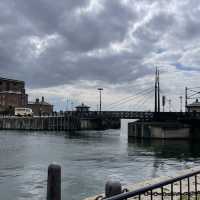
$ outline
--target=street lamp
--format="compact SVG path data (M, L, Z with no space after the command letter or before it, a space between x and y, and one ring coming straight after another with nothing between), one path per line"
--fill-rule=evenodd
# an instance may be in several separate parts
M100 113L101 111L101 91L104 89L102 88L98 88L100 97Z
M182 96L178 97L180 98L180 112L182 112L182 106L183 100L182 102L183 98Z

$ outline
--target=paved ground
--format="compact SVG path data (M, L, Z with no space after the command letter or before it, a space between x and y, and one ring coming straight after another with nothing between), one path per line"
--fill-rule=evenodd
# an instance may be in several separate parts
M182 185L182 194L184 194L181 198L180 194L180 182L175 182L173 185L173 199L176 200L182 199L185 200L189 199L188 196L188 179L185 179L181 181ZM169 176L165 177L161 177L149 180L143 182L128 186L123 187L123 188L127 188L129 191L133 191L139 189L139 188L151 185L164 181L168 180L172 178L176 178L173 176ZM189 180L190 199L195 199L195 177L191 177ZM168 185L163 188L163 192L164 196L163 199L169 200L167 199L172 199L172 194L171 185ZM200 172L200 167L196 167L191 169L182 171L179 173L177 173L177 176L179 176L187 174L193 172L198 171ZM161 196L161 188L154 190L153 191L153 199L157 200L158 199L162 199ZM197 176L197 185L198 197L197 195L198 200L200 200L200 173ZM143 195L141 195L141 200L151 200L150 191L149 194ZM86 200L96 200L99 195L88 198L84 199ZM138 199L138 195L137 197L131 198L129 199ZM104 194L100 194L100 196L104 196ZM101 199L100 197L99 200Z

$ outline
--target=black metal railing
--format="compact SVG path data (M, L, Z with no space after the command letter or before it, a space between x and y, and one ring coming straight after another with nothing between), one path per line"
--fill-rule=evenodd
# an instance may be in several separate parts
M151 185L132 191L124 193L119 192L120 194L113 196L108 195L108 196L100 198L98 199L111 200L127 200L131 198L137 199L140 200L144 197L149 197L147 198L151 200L156 199L160 199L162 200L166 198L172 200L176 199L181 200L188 200L193 199L191 200L196 200L200 199L200 191L198 188L198 184L200 184L200 180L198 183L198 176L200 174L200 170L196 171L194 171L177 177L165 180L155 184Z
M120 182L116 182L110 181L107 182L105 188L105 197L102 195L98 196L93 200L127 200L131 199L142 200L143 198L149 200L158 200L156 199L162 200L166 199L173 200L200 200L200 187L197 186L200 185L200 168L190 170L187 174L186 172L182 175L172 178L166 179L157 183L142 187L133 191L129 191L126 188L122 189ZM47 191L47 200L61 200L61 166L55 164L51 164L48 168Z

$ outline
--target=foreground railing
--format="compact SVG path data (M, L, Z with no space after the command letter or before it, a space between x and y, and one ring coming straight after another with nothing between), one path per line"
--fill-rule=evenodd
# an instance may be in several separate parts
M182 175L172 178L165 178L165 180L160 180L147 186L141 187L132 191L128 191L126 188L122 189L122 185L118 182L108 181L105 186L105 196L101 195L93 198L89 198L86 200L122 200L135 199L140 200L144 199L155 200L159 199L160 200L168 199L173 200L200 200L200 188L197 187L200 185L200 168L196 168L186 172ZM61 166L53 164L49 166L48 170L47 193L47 200L61 200Z
M120 186L119 188L119 183L115 182L106 185L106 191L110 191L109 193L105 192L106 197L99 196L94 199L96 200L118 200L139 199L137 200L145 199L149 199L151 200L156 199L160 199L162 200L167 198L168 199L188 200L193 199L195 200L200 199L200 191L198 188L198 184L200 184L199 178L198 175L200 174L200 170L192 172L173 178L162 181L161 182L137 189L133 191L122 193L123 192L124 192Z

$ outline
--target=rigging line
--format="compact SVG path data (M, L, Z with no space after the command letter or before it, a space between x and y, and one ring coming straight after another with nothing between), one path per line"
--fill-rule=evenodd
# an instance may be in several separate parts
M200 94L200 92L196 92L195 94L188 95L189 98L194 96Z
M193 89L200 89L200 87L190 87L192 88L187 88L188 90Z
M151 99L147 99L147 101L145 101L143 105L146 106L147 102L148 104L148 108L149 106L148 110L151 110L151 106L150 108L149 105L152 106L153 106ZM149 102L150 102L150 103L149 104Z
M143 96L139 97L139 99L136 99L138 100L134 103L137 104L139 103L139 104L145 99L149 99L150 94L149 96L149 94L155 90L152 90L148 92Z
M110 104L110 105L115 104L122 101L128 99L126 98L131 98L136 96L141 93L143 93L147 90L151 89L152 88L147 88L147 89L140 91L139 91L134 95L130 95L132 96L125 97L117 101ZM108 104L108 106L109 106L109 105Z
M124 104L126 104L131 101L136 100L139 98L142 98L138 96L136 97L133 99L134 98L128 99L127 100L112 106L109 108L112 109L118 107Z
M188 89L189 93L190 91L193 92L200 92L192 89Z
M196 99L200 98L200 96L195 96L197 97L188 97L188 99Z
M150 92L154 91L154 89L151 89L151 91L146 92L145 96L136 97L136 98L140 98L141 99L137 99L141 101L142 100L144 100L142 99L148 95L146 94L152 93ZM124 104L128 102L133 100L134 99L129 99L131 100L128 100L119 104L112 107L110 109L114 107L117 107L121 105L122 104Z
M125 101L124 101L117 105L116 105L112 107L121 106L119 105L124 104L130 101L133 101L133 99L129 99ZM135 99L140 98L138 100L145 98L143 97L145 96L139 96L135 97ZM150 91L145 93L147 94L148 94L148 93L153 91L153 89Z
M133 87L138 86L144 86L144 82L140 83L135 83L131 84ZM145 83L145 84L150 85L154 85L154 80L146 82ZM135 81L137 81L136 79Z
M137 105L137 110L144 110L144 106L148 101L149 103L149 99L145 99L141 102L139 102L141 103ZM140 107L143 106L142 108Z
M125 101L130 98L133 98L138 97L136 96L142 94L152 88L148 88L146 89L138 92L134 95L130 95L132 96L125 97L121 99L106 106L107 107L114 106L112 105L118 104L124 101Z
M144 100L139 102L141 103L138 104L139 108L140 106L145 104L147 102L153 99L150 99L148 93L146 97L147 98L142 99ZM150 94L150 93L149 92L149 94Z
M137 100L133 101L132 102L132 107L138 108L136 107L140 106L144 101L145 103L146 99L149 99L149 94L154 90L149 91L145 96L143 96L138 98Z

